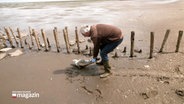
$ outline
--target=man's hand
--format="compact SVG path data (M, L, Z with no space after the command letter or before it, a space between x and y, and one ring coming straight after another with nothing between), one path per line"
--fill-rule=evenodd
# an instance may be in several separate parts
M93 58L89 61L93 63L96 62L96 58Z

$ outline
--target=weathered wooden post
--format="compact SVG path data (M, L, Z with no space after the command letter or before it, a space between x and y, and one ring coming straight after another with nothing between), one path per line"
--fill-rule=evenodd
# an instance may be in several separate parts
M114 58L118 58L119 57L117 52L116 51L113 57Z
M151 59L153 56L154 44L154 32L151 32L150 37L150 54L149 58Z
M68 31L68 27L66 25L65 29L66 33L66 39L68 44L70 43L69 38L68 34L69 36ZM70 49L70 45L68 45L69 49Z
M26 46L27 45L29 46L27 47L31 50L32 49L30 45L27 41L27 39L24 40Z
M55 31L58 32L58 31L57 27L54 27Z
M56 34L58 41L58 47L61 48L59 44L58 33L58 28L56 27L54 27Z
M4 28L5 31L9 41L12 48L16 48L15 47L13 44L11 37L7 28Z
M57 38L58 39L58 28L56 27L54 27ZM60 48L59 41L59 39L58 42L58 48Z
M48 47L50 50L51 47L49 39L47 38Z
M13 36L17 46L18 48L19 44L17 40L15 35L14 34L13 30L9 27L10 30Z
M175 52L178 52L179 50L181 39L182 39L183 31L180 30L179 33L177 43Z
M65 34L67 34L65 29L63 29L63 34L64 38L67 51L67 53L70 53L69 48L69 44L67 40L67 35Z
M25 45L29 44L27 43L27 39L25 39L24 42Z
M42 46L40 41L40 37L38 35L38 43L41 48Z
M24 48L23 45L22 37L21 36L19 28L17 28L17 32L20 40L20 44L21 48Z
M37 34L36 34L34 29L32 29L33 37L34 35L37 46L39 52L41 50L40 47L38 40Z
M90 46L89 51L89 56L92 56L92 48Z
M6 40L3 36L0 35L0 38L4 41L2 41L4 46L7 47Z
M131 44L130 53L130 57L134 57L134 42L135 32L133 30L131 33Z
M126 47L124 47L123 53L124 53L128 52L126 51Z
M77 45L78 49L78 53L80 53L80 49L79 42L78 31L76 26L75 28L76 40Z
M41 32L43 39L45 47L45 51L48 51L48 45L46 41L46 37L44 32L42 28L41 31Z
M33 38L32 34L33 35L31 31L31 27L29 27L30 36L31 40L32 46L34 46Z
M168 29L165 34L164 39L163 41L159 52L163 52L163 49L166 42L168 38L170 31L169 29Z
M27 44L30 50L32 49L32 48L28 42Z
M57 51L58 52L60 52L59 47L59 45L57 33L57 29L55 29L57 28L53 29L53 32L55 40Z

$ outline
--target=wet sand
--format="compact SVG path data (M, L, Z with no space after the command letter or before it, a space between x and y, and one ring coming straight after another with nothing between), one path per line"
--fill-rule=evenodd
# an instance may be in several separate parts
M175 53L176 41L177 41L178 31L184 28L184 15L183 1L163 4L158 3L126 1L105 1L99 2L86 3L87 6L107 9L108 14L102 10L102 16L99 16L99 11L97 11L97 15L90 19L69 17L65 20L71 22L70 27L82 24L105 23L113 24L120 27L125 35L124 41L119 48L118 53L122 57L115 59L111 57L114 53L114 52L110 54L110 63L112 66L113 75L107 78L100 79L98 74L103 72L103 67L94 65L90 65L84 69L79 70L71 66L72 59L82 58L87 59L92 58L81 55L70 54L68 55L63 52L57 53L55 49L49 52L43 52L43 50L39 52L34 50L29 52L27 49L23 55L16 57L7 57L0 61L0 104L18 104L22 103L27 104L52 104L50 103L59 104L183 104L184 100L184 97L176 93L177 90L184 90L184 41L182 40L179 53ZM27 99L23 98L11 98L12 91L25 91L38 92L41 96L38 98L31 98ZM144 50L142 53L135 53L137 57L129 58L130 38L130 32L134 30L136 34L135 41L135 48ZM151 31L155 32L155 38L154 59L148 59L149 55L149 37ZM166 29L172 29L163 52L162 54L158 53L165 33ZM125 54L120 52L126 45L127 49L127 53ZM90 43L82 43L83 46ZM112 6L112 2L117 4ZM109 17L104 19L104 16ZM90 17L93 14L89 14Z

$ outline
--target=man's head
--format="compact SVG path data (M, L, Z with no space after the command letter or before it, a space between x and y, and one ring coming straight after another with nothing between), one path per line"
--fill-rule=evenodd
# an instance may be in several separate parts
M90 37L90 26L88 25L83 25L85 26L81 26L80 30L81 34L85 37Z

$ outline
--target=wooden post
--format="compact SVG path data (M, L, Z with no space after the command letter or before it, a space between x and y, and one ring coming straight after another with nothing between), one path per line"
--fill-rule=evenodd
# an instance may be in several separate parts
M25 39L24 42L25 45L29 44L27 43L27 39Z
M68 27L66 25L65 29L66 33L66 39L68 44L70 43L69 40L68 31ZM68 45L69 49L70 49L70 45Z
M23 45L22 37L21 36L19 28L17 28L18 35L20 40L20 44L21 48L24 48Z
M37 46L39 52L41 50L40 47L38 40L37 34L36 34L34 29L32 29L33 37L34 35Z
M27 45L29 46L27 47L31 50L32 49L30 45L27 41L27 39L24 40L26 46Z
M11 37L7 28L4 28L5 31L9 41L12 48L16 48L15 47L13 44Z
M57 27L54 27L57 38L58 40L58 31ZM58 48L61 48L59 44L59 39L58 42Z
M54 27L55 31L58 32L58 31L57 27Z
M126 47L124 47L123 53L126 53Z
M42 46L40 41L40 37L38 37L38 43L40 47Z
M179 50L181 39L182 39L183 31L179 31L179 33L177 43L175 52L178 52Z
M30 50L32 49L32 48L29 43L27 43Z
M7 47L6 40L3 36L0 35L0 37L3 41L3 45L6 47Z
M133 57L134 55L134 42L135 32L133 30L131 33L131 46L130 53L130 57Z
M92 48L90 46L89 51L89 56L92 56Z
M162 52L165 44L168 38L170 31L169 29L168 29L165 34L164 40L163 41L159 52Z
M48 45L46 41L46 37L44 32L42 28L41 31L44 43L45 47L45 51L48 51Z
M80 53L80 49L79 42L78 31L76 26L75 28L76 40L77 45L78 49L78 53Z
M113 57L114 58L118 58L119 57L116 51L115 54Z
M54 36L56 45L57 51L58 52L60 52L59 48L59 44L57 34L57 29L53 29Z
M65 29L63 29L63 34L64 38L67 51L67 53L70 53L69 48L69 44L67 40L67 35L65 34L67 34Z
M9 27L10 30L13 36L17 46L18 48L19 44L14 34L13 30Z
M57 38L58 39L58 31L57 27L54 27L54 28ZM59 39L58 42L58 46L60 49L59 41Z
M50 50L51 47L49 39L47 38L48 47Z
M33 37L32 35L34 34L31 32L31 27L29 27L30 36L31 40L32 46L34 46Z
M150 37L150 58L149 56L150 60L153 56L154 43L154 32L151 32Z

